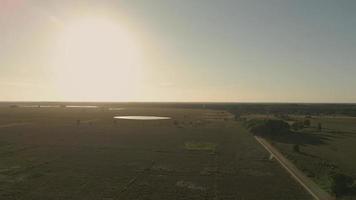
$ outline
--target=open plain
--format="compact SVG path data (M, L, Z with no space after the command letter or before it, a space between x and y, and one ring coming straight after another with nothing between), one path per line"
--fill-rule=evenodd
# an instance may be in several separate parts
M136 106L111 108L106 106L88 107L16 107L2 106L0 112L0 199L38 200L43 199L101 199L105 200L122 199L272 199L313 199L276 161L269 159L269 154L239 122L234 120L229 112L218 110ZM165 120L149 121L114 119L113 116L160 116L172 118Z

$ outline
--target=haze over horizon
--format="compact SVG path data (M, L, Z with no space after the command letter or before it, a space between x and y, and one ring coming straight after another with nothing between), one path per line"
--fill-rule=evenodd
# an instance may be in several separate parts
M41 1L29 0L0 0L0 101L126 101L203 102L291 102L356 103L356 37L356 1L348 0L302 0L298 1L286 0L224 0L220 1L208 0L183 1L177 0L79 0L74 2L69 0L56 1L52 0Z

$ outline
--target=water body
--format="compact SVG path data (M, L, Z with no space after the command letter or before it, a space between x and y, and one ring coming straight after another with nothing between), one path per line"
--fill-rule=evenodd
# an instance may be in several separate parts
M61 106L57 105L24 105L26 106L21 106L19 107L28 108L58 108Z
M123 110L126 108L109 108L108 110L114 111Z
M39 108L39 106L37 105L29 105L27 106L21 106L19 107L28 108Z
M153 116L116 116L113 118L117 119L121 119L134 120L164 120L171 119L171 117L167 117Z
M68 108L98 108L98 106L83 105L68 105L64 107Z
M41 105L38 107L43 108L58 108L61 106L57 105Z

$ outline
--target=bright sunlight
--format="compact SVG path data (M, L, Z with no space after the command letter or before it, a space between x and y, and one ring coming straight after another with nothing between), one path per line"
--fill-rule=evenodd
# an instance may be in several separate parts
M139 66L140 59L138 47L129 31L114 21L106 18L85 18L64 25L58 36L58 41L54 55L54 63L55 77L58 88L64 97L72 99L94 99L98 100L115 99L128 100L135 95L139 77Z

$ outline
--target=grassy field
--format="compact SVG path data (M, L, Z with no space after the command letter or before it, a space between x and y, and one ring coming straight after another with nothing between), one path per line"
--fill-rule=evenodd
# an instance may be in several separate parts
M281 138L272 140L274 145L278 147L281 151L301 169L325 190L330 190L330 174L336 172L344 174L356 180L356 161L354 158L356 154L356 117L334 116L318 116L311 118L311 127L300 130L291 138ZM351 190L348 194L338 197L338 199L356 199L356 192ZM305 119L304 116L289 116L294 119L301 120ZM293 148L295 145L299 145L300 152L296 152ZM318 131L317 126L320 122L322 126L322 130Z
M309 195L274 161L270 161L267 153L242 126L239 122L232 120L229 113L217 110L134 107L124 109L92 108L0 108L0 198L26 200L37 199L101 199L105 200L120 199L281 199L311 199ZM169 120L153 121L113 120L115 115L151 115L173 117ZM79 119L81 124L77 125ZM11 124L12 126L1 126Z

